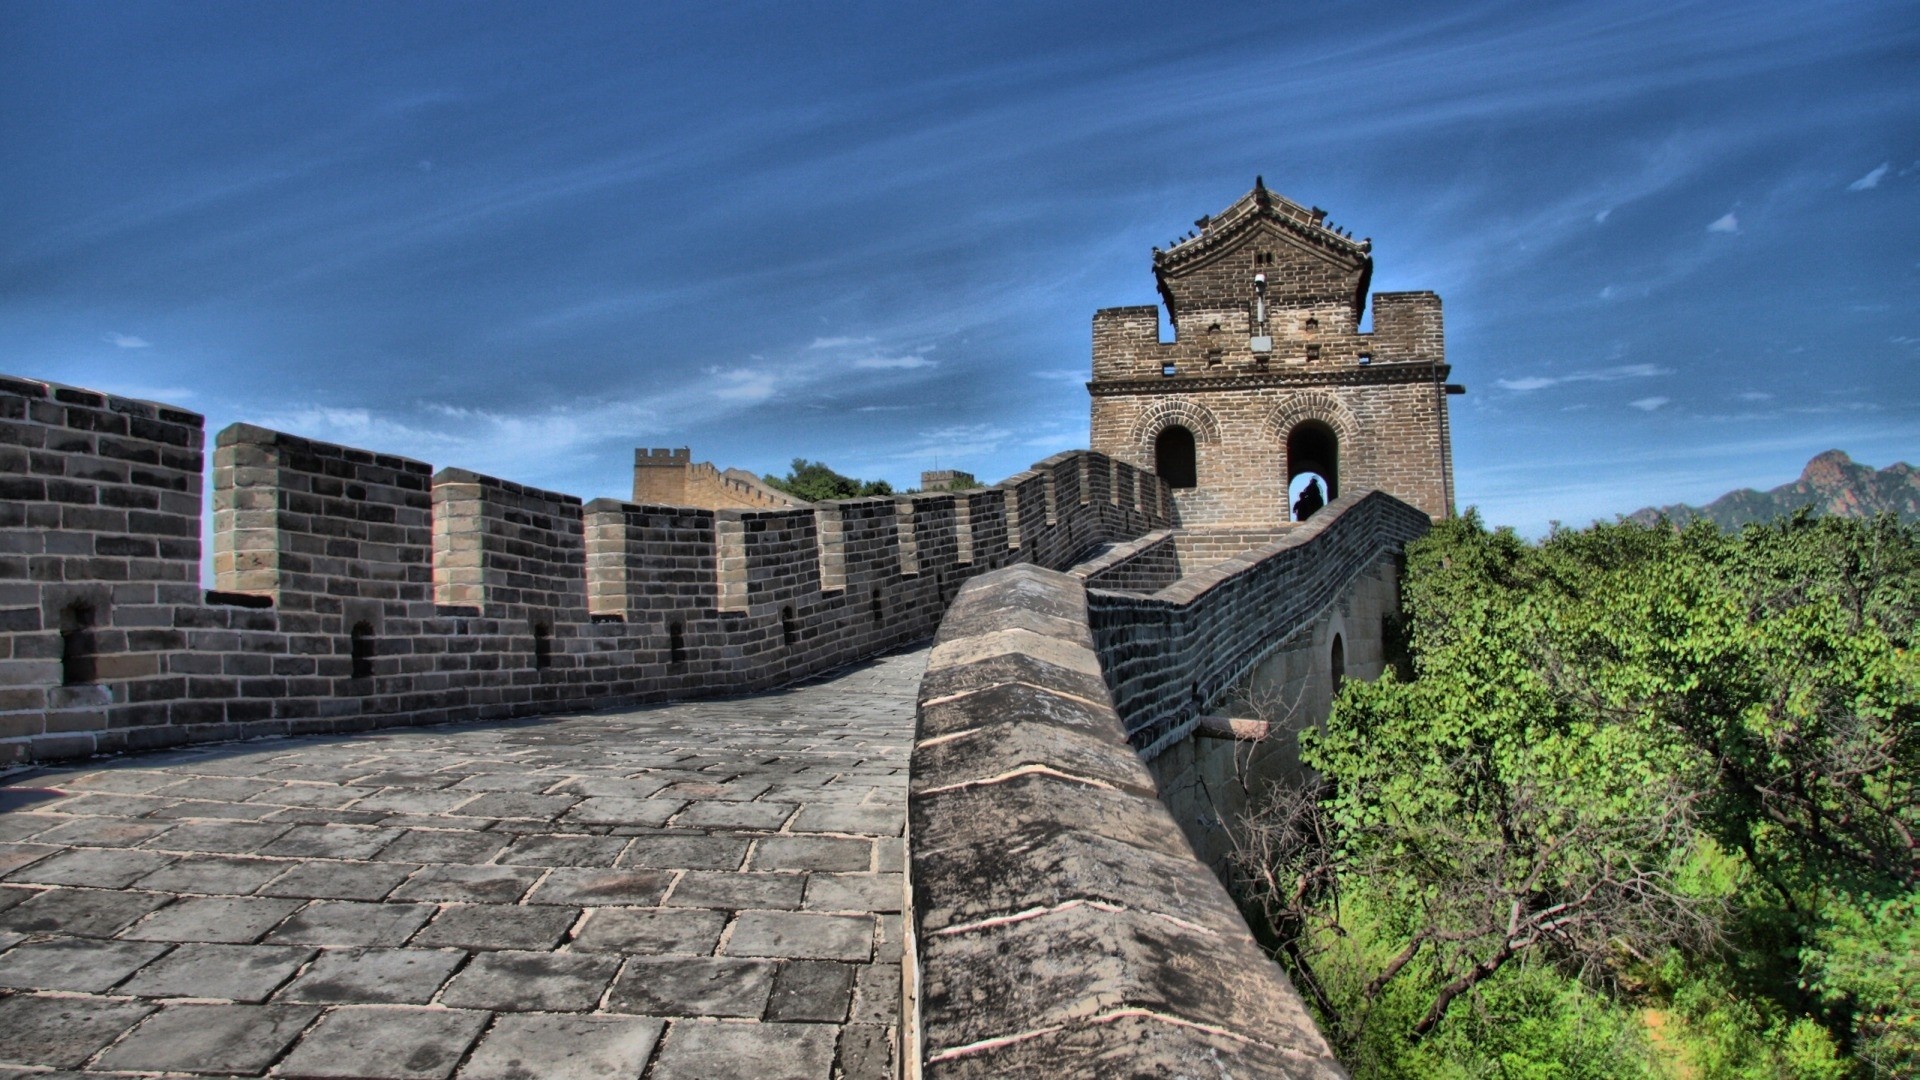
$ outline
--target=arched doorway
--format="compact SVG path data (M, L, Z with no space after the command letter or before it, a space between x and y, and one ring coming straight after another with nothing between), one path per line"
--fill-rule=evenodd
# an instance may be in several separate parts
M1288 432L1286 457L1288 504L1289 516L1299 517L1291 512L1312 479L1320 481L1321 495L1329 503L1339 495L1338 454L1338 438L1331 425L1319 420L1303 420Z
M1192 431L1181 425L1169 425L1158 434L1155 441L1155 472L1170 487L1176 489L1190 489L1197 486L1196 442Z

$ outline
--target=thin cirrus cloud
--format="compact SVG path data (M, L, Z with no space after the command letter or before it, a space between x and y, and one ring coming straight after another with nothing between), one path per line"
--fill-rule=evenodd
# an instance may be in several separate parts
M751 368L721 369L713 368L708 371L719 383L712 391L714 397L724 402L743 403L754 403L764 401L772 397L781 384L781 375L768 369Z
M660 431L660 405L676 408L689 403L578 399L519 410L489 409L429 401L385 409L300 402L246 417L249 421L271 429L356 447L372 447L439 466L455 466L529 483L543 484L587 494L609 490L606 484L573 474L572 470L599 451L613 449L623 458L625 449Z
M1848 190L1856 192L1877 188L1890 169L1890 163L1884 162L1847 186Z
M388 6L346 23L282 6L244 9L227 39L209 42L190 14L156 13L141 33L55 5L22 12L31 47L0 68L0 94L26 103L1 175L20 226L0 256L0 306L0 347L15 357L69 357L52 377L111 389L137 383L227 417L586 493L624 486L626 447L693 443L718 463L777 471L798 452L904 486L931 457L990 479L1087 439L1086 316L1100 306L1154 301L1148 251L1174 227L1231 203L1261 170L1272 189L1324 206L1379 242L1379 289L1434 288L1448 303L1448 349L1475 395L1454 401L1459 502L1506 506L1524 529L1718 493L1695 486L1785 476L1826 444L1851 446L1862 412L1742 455L1745 465L1705 479L1669 471L1841 383L1875 386L1888 447L1913 445L1920 381L1890 360L1920 355L1910 317L1920 164L1901 151L1920 116L1906 58L1920 38L1904 0L1804 6L1561 1L1499 10L1238 12L1254 33L1223 40L1196 21L1088 20L1066 8L901 7L891 19L776 7L750 13L671 0L639 15L609 3L597 19L529 13L515 21ZM1495 473L1515 440L1545 429L1568 455L1617 471L1622 428L1660 451L1615 489L1564 484L1568 462L1529 463L1516 500ZM1740 415L1715 431L1694 423L1716 398ZM166 312L163 344L99 324L161 328L152 312ZM313 50L339 60L289 84ZM634 58L667 27L675 47ZM584 97L635 108L572 109Z
M1505 390L1522 393L1535 391L1567 383L1586 382L1606 382L1671 375L1673 371L1651 364L1636 364L1586 371L1582 371L1556 376L1529 376L1516 379L1496 379L1496 385Z

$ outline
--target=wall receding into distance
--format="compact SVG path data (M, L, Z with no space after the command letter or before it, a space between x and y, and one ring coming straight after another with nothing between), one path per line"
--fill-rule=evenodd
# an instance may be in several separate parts
M1156 477L1093 452L1058 454L992 488L765 509L711 509L580 499L486 476L239 424L220 432L214 451L214 583L199 581L204 420L187 410L20 378L0 378L0 765L230 738L501 717L770 687L929 635L965 578L1018 561L1062 568L1102 542L1130 539L1167 524L1165 492Z

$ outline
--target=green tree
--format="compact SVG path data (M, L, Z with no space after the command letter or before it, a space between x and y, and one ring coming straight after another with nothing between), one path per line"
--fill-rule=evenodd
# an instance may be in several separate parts
M1462 999L1480 1003L1466 1024L1479 1030L1493 1002L1553 1003L1567 1022L1584 1013L1557 997L1515 993L1552 973L1616 1002L1635 987L1667 993L1706 1031L1720 1024L1723 1063L1763 1059L1762 1075L1837 1076L1851 1066L1834 1055L1855 1046L1855 1065L1893 1075L1912 1067L1918 976L1882 962L1912 940L1883 932L1885 912L1912 911L1920 804L1920 669L1910 648L1920 602L1920 542L1896 522L1798 518L1726 536L1704 522L1684 529L1603 524L1530 545L1467 514L1412 546L1403 594L1414 678L1346 683L1324 731L1304 736L1302 758L1325 778L1323 791L1278 796L1248 828L1240 865L1285 960L1341 1045L1388 1075L1435 1048L1405 1049L1438 1036L1469 1056L1481 1051L1443 1036Z
M770 486L808 502L871 496L893 495L893 487L885 480L865 481L840 474L822 462L797 458L792 461L789 473L782 478L767 474L763 479Z

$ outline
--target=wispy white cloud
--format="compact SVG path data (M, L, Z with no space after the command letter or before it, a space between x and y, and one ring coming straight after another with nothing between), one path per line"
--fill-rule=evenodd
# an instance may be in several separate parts
M1596 224L1604 224L1612 213L1613 207L1607 207L1596 212L1593 219Z
M251 421L260 426L309 438L430 461L470 442L459 435L377 414L365 407L345 408L313 404L298 404Z
M1890 163L1884 162L1847 186L1848 190L1857 192L1877 188L1890 169Z
M876 340L872 337L832 336L815 338L807 348L814 350L840 348L868 345Z
M1773 393L1757 391L1746 391L1735 396L1740 400L1751 402L1758 402L1772 400L1774 396Z
M1710 223L1707 227L1707 231L1720 233L1735 234L1740 232L1740 225L1735 212L1729 211L1728 213Z
M967 467L964 463L988 457L1008 445L1014 433L1011 429L990 423L958 424L920 431L911 442L894 453L883 455L882 460L902 462L929 462L936 459L944 463L962 462L961 467Z
M111 332L103 336L103 340L123 349L139 349L151 347L151 342L137 336L123 334L116 332Z
M921 355L875 355L853 360L853 367L872 370L904 370L928 368L937 366L938 362Z
M1662 396L1653 396L1635 400L1629 403L1631 407L1647 412L1655 411L1670 403L1670 398Z
M779 373L771 370L755 368L720 369L715 367L707 372L719 383L712 390L712 397L725 402L752 403L763 401L771 397L779 387L781 380Z
M1078 383L1088 381L1091 372L1083 369L1052 369L1050 370L1037 370L1029 372L1032 377L1049 381L1056 381L1066 383Z
M661 428L653 404L586 399L510 412L428 400L389 411L306 402L248 418L261 426L320 440L425 461L437 467L451 465L534 484L572 486L581 457L612 444L636 445ZM574 492L590 497L604 492Z
M1496 385L1503 389L1516 392L1529 392L1567 383L1582 382L1606 382L1671 375L1673 371L1651 364L1634 364L1551 376L1528 376L1516 379L1496 379Z

